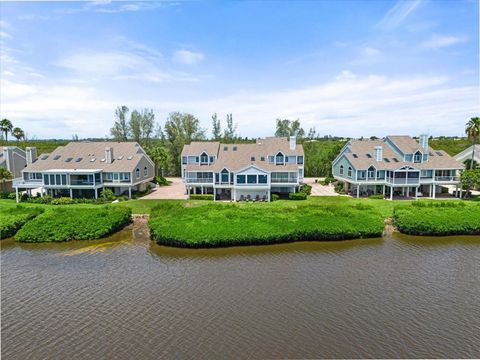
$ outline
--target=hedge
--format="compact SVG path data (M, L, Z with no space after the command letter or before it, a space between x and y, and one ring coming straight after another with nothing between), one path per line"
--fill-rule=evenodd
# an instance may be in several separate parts
M8 208L0 210L0 239L6 238L14 236L17 231L26 223L34 218L43 212L43 209L39 208L27 208L20 206L13 208Z
M124 207L120 207L102 206L93 208L67 208L59 207L49 209L26 224L19 230L15 236L16 240L22 242L43 242L96 239L106 236L114 232L119 230L129 223L131 218L131 209Z
M213 247L276 243L298 241L323 240L339 240L374 237L381 237L384 227L384 217L371 206L362 204L354 204L322 205L317 203L303 202L277 201L263 204L249 203L197 203L167 202L160 204L152 209L149 224L152 239L160 244L179 247Z
M290 200L306 200L307 198L307 194L303 192L298 192L300 193L289 193L288 197L289 197Z
M214 200L214 195L212 194L191 194L190 197L191 200Z
M464 202L445 201L443 202L416 202L407 207L394 208L393 223L400 232L413 235L437 236L456 235L475 235L480 234L480 204L473 204L466 206Z

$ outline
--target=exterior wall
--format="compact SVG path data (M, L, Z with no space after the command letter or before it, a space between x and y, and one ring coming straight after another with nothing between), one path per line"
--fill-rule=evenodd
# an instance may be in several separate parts
M155 176L154 170L154 166L148 161L146 157L143 157L138 163L135 168L132 174L131 175L132 180L132 184L137 184L135 183L149 181ZM135 169L136 169L139 168L140 170L140 177L137 178ZM146 166L148 170L148 173L145 177L144 172L144 167Z
M354 181L355 181L355 169L351 164L346 158L343 154L342 156L334 165L332 171L334 176L336 177L340 177ZM340 166L342 166L342 164L344 168L344 172L343 175L340 175ZM348 175L348 167L352 167L352 173L350 177Z
M3 159L2 166L12 173L13 178L18 178L22 176L22 171L26 165L26 160L24 151L16 147L7 146L3 148Z

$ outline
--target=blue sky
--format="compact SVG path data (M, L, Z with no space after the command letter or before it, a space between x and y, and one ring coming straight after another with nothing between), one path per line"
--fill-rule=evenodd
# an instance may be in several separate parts
M241 136L258 137L274 134L275 118L299 119L305 129L315 127L318 133L353 137L395 134L463 135L465 121L479 114L479 6L477 0L451 1L418 0L406 1L289 1L125 2L0 2L0 116L25 129L29 137L46 138L70 138L73 133L83 137L102 137L108 134L114 118L114 109L123 103L131 108L152 108L162 126L170 111L192 112L211 133L211 115L216 112L223 121L228 113L232 113Z

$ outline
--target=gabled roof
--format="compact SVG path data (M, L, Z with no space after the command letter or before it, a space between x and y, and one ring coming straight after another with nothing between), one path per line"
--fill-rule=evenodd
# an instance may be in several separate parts
M59 147L49 154L41 154L34 163L28 165L24 170L27 172L37 172L55 169L63 170L70 169L99 169L108 172L132 172L142 157L146 157L151 163L151 161L137 142L113 142L72 142L64 146ZM105 152L106 148L112 148L114 161L110 164L103 160L106 156ZM70 158L70 161L65 161Z
M280 150L285 156L294 155L298 155L303 156L304 154L302 145L297 144L294 150L290 150L290 143L288 138L270 137L263 139L257 139L256 143L250 144L226 144L207 142L194 142L189 145L185 145L181 156L198 155L209 146L213 149L212 143L217 145L217 159L212 165L196 165L190 164L186 165L187 171L213 171L217 172L226 167L231 171L235 172L248 166L253 165L267 171L283 171L298 170L298 165L294 164L290 164L282 166L277 166L268 162L268 156L275 156Z
M472 153L473 149L475 149L474 158L475 161L480 162L480 144L477 144L473 145L456 155L453 157L458 161L463 162L472 158Z
M387 136L387 138L391 140L404 154L412 154L418 151L422 152L426 152L425 151L415 139L410 136L403 135L397 136L399 135L394 135L392 136Z

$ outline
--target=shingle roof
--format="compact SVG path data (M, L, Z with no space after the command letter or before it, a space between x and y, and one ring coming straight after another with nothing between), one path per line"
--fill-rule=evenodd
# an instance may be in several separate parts
M275 155L281 151L285 156L294 155L304 155L302 144L297 144L295 150L290 150L289 138L279 138L269 137L271 138L259 139L253 144L227 144L200 142L196 142L185 146L182 152L182 156L195 155L199 156L206 148L207 144L215 144L216 148L211 147L212 152L207 151L209 155L217 155L217 160L211 165L192 165L190 164L186 166L187 171L221 171L224 167L234 172L249 166L254 165L265 170L270 171L275 170L280 171L285 170L285 171L298 169L298 165L294 164L289 164L282 166L278 166L268 163L268 155Z
M141 158L146 155L138 143L134 142L72 142L64 146L57 147L51 154L41 154L34 163L28 165L24 170L28 172L45 171L55 169L90 169L98 169L109 172L129 172L133 171ZM105 161L105 152L106 148L113 148L114 161L110 164ZM70 157L71 161L65 161Z
M345 146L350 150L344 154L346 157L355 168L360 170L367 169L372 165L377 169L395 170L405 166L410 166L419 169L462 169L464 166L442 150L435 150L429 147L429 158L427 162L420 163L404 162L402 158L386 144L382 139L377 140L352 140ZM375 156L375 146L382 146L383 154L381 161L376 161ZM388 137L393 141L397 138L401 138L402 147L410 146L410 149L413 149L413 144L407 145L411 142L406 141L404 136L395 137L393 136ZM417 147L414 152L418 149L422 151L417 142ZM366 155L370 153L371 159ZM409 138L415 142L414 138ZM395 142L397 146L399 145Z
M415 139L410 136L402 135L394 135L386 137L392 140L395 144L403 153L408 154L412 154L419 150L420 151L422 151L422 147L420 145Z

